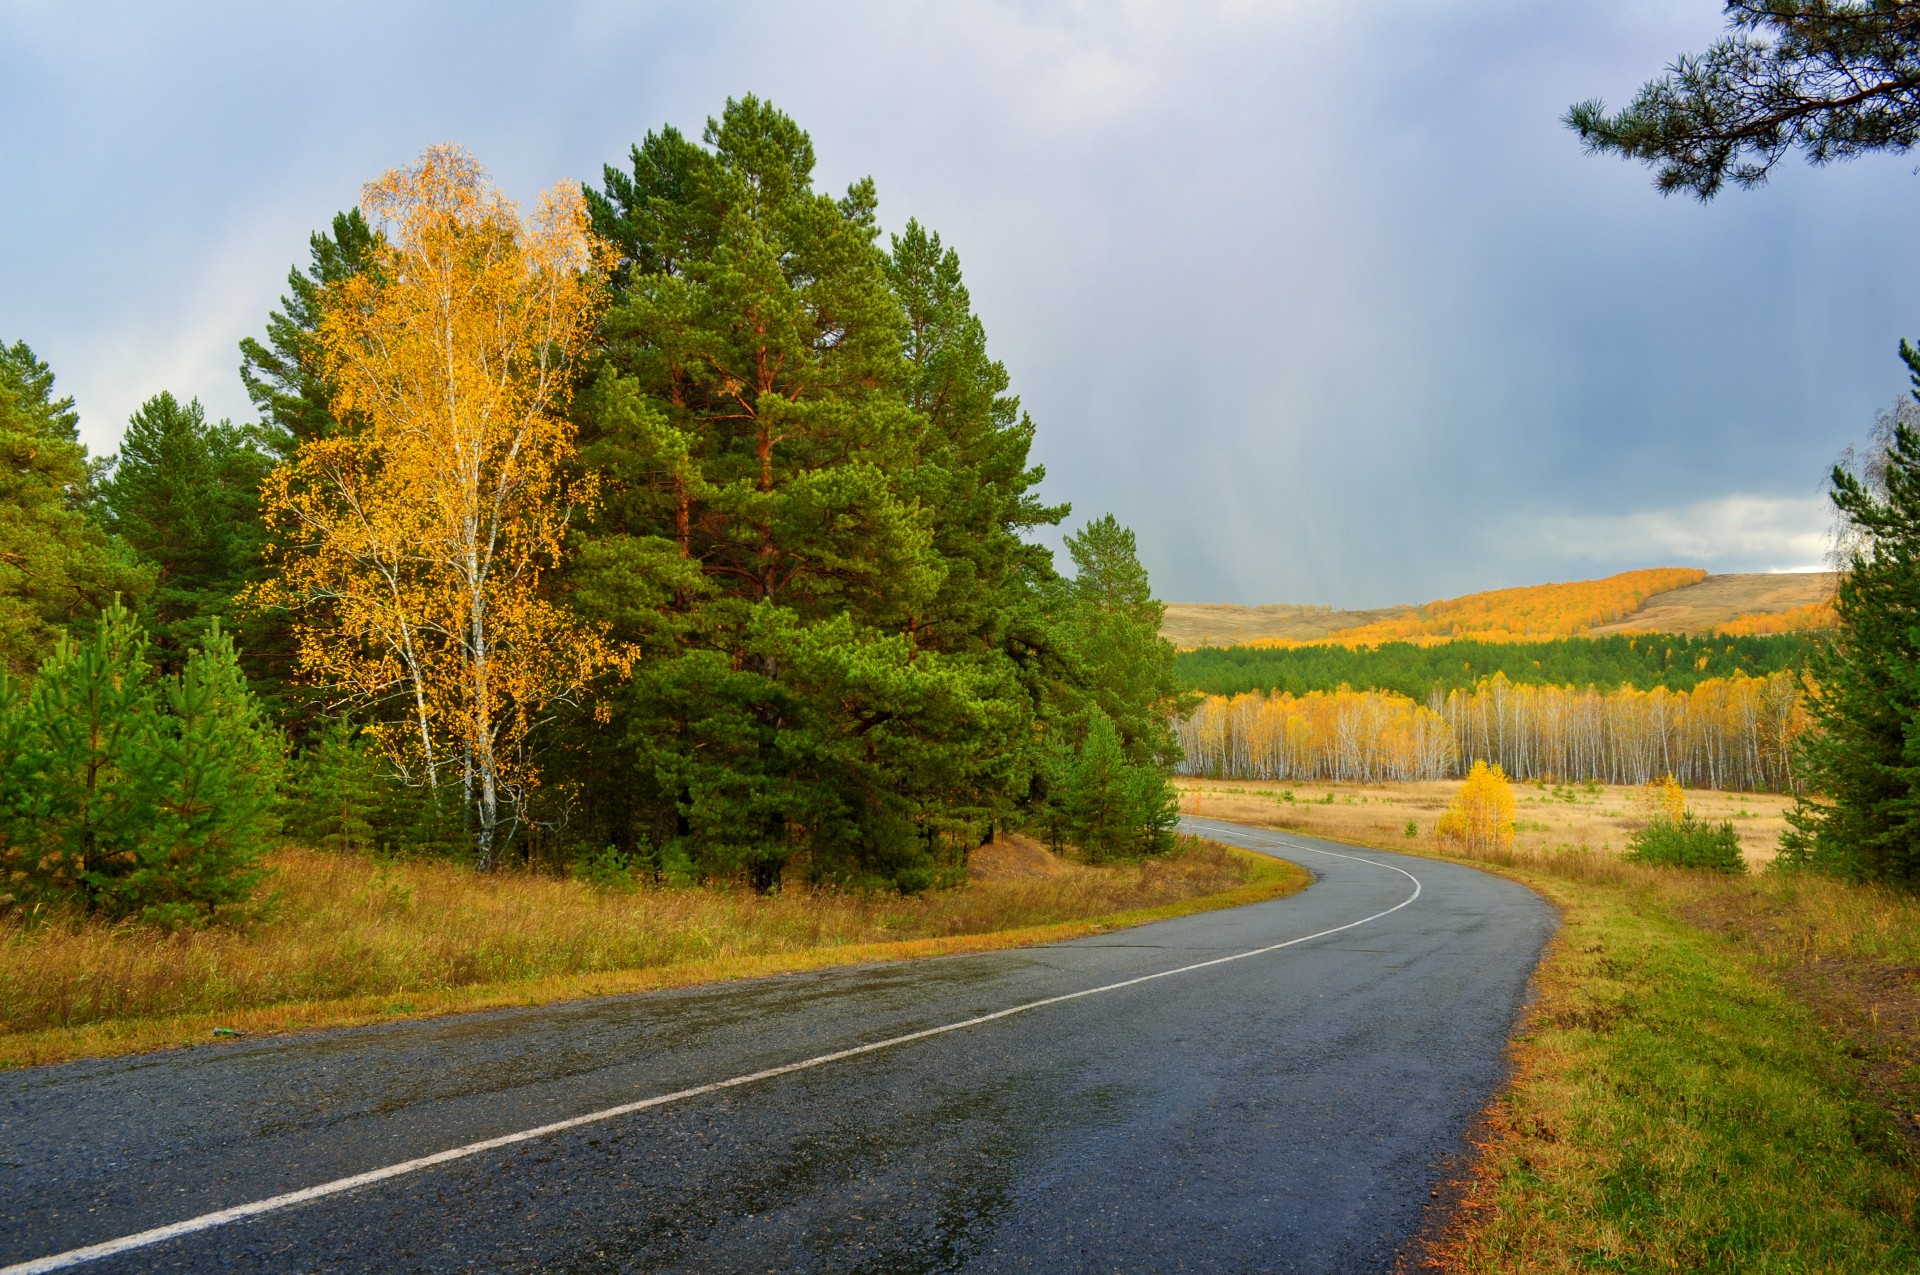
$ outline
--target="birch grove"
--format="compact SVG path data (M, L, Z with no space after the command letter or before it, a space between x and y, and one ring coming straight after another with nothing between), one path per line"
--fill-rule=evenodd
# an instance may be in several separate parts
M1644 785L1667 773L1694 788L1794 791L1792 745L1808 721L1796 674L1778 673L1763 677L1741 675L1704 681L1692 691L1578 688L1515 684L1501 674L1421 704L1395 692L1351 691L1210 696L1178 725L1185 774L1225 778L1377 783L1461 777L1478 761L1494 764L1515 779Z

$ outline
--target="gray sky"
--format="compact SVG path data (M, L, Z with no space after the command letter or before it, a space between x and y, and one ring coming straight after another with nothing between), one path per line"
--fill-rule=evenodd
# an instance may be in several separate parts
M1558 115L1589 95L1620 103L1678 53L1698 49L1722 29L1717 0L1138 4L478 4L92 6L0 0L0 340L26 339L77 399L89 447L110 452L128 413L159 389L200 398L214 415L248 418L235 343L261 329L310 233L355 200L361 183L439 141L462 141L522 200L562 178L594 180L648 130L671 123L694 135L729 95L766 95L812 133L826 186L872 174L889 229L916 215L958 249L992 344L1037 422L1048 497L1135 527L1158 591L1168 599L1377 605L1660 564L1754 571L1819 565L1827 522L1818 491L1825 465L1906 387L1896 341L1920 335L1920 238L1907 230L1920 193L1912 157L1883 157L1814 171L1790 161L1768 187L1702 204L1657 195L1640 166L1584 156Z

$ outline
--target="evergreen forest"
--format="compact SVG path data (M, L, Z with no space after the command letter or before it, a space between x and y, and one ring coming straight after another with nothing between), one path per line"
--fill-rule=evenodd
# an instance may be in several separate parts
M956 250L916 220L885 234L873 181L820 190L808 133L767 101L732 99L696 141L669 127L647 135L595 185L555 188L524 215L459 147L439 147L377 181L316 235L260 334L241 342L241 374L259 419L211 422L197 400L159 391L133 415L116 456L89 458L51 370L22 342L0 350L0 665L0 905L72 905L177 925L217 915L244 895L280 826L317 845L560 870L585 862L662 882L739 881L770 892L787 880L909 892L963 881L967 851L1001 828L1030 828L1097 861L1151 854L1171 845L1175 719L1188 705L1132 533L1106 515L1066 535L1067 565L1035 540L1070 514L1042 498L1029 418L971 303Z
M1251 691L1299 694L1342 689L1393 691L1422 703L1433 695L1468 689L1498 674L1513 684L1691 691L1703 682L1741 673L1753 678L1803 668L1816 639L1803 634L1740 636L1639 633L1523 642L1496 642L1462 639L1427 645L1394 641L1374 646L1314 645L1207 647L1179 652L1175 667L1181 686L1210 695L1236 695Z

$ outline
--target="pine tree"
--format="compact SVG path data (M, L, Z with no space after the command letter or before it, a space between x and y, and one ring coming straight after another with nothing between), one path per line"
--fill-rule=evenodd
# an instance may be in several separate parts
M1175 672L1176 652L1160 634L1165 608L1153 595L1147 572L1138 560L1135 536L1108 513L1067 538L1067 547L1077 570L1059 620L1076 659L1085 694L1114 724L1128 759L1135 764L1169 767L1177 762L1181 751L1173 733L1173 721L1198 701L1182 688Z
M360 273L366 267L379 238L358 207L334 216L329 231L310 236L310 263L304 273L297 264L288 273L288 293L281 298L281 309L269 314L266 343L251 337L241 340L241 379L264 424L273 431L274 449L285 456L301 442L331 435L337 427L333 407L334 389L321 370L316 332L321 320L321 291Z
M1622 154L1657 167L1656 186L1664 193L1681 189L1710 200L1729 179L1742 188L1758 186L1789 151L1797 147L1815 165L1878 151L1907 152L1920 137L1920 29L1911 0L1725 0L1730 33L1701 54L1680 57L1663 77L1644 86L1628 107L1610 116L1598 99L1578 104L1564 118L1592 151Z
M1096 708L1089 709L1081 725L1078 749L1059 748L1044 768L1049 780L1048 809L1041 819L1057 849L1070 840L1093 863L1170 850L1178 817L1177 796L1162 770L1152 764L1136 764L1127 758L1114 722Z
M634 148L632 174L610 172L603 192L589 192L597 229L620 246L619 300L604 321L604 369L583 404L583 458L605 477L604 499L572 573L575 603L644 652L618 714L644 808L619 798L628 826L597 840L625 845L643 829L713 873L737 873L773 889L791 856L805 853L815 873L834 880L918 886L951 870L954 847L972 843L997 800L1010 801L1032 707L1006 651L1013 627L996 614L981 575L1010 580L1029 552L1012 543L1026 484L1023 437L979 348L940 374L956 385L972 377L969 404L941 415L915 406L922 385L902 348L902 300L877 239L872 182L857 182L839 199L814 189L812 141L786 116L754 97L730 102L696 147L669 130ZM965 561L955 542L994 527L1004 540L979 562ZM965 297L948 287L941 322L966 328ZM984 488L1002 479L1014 487L1005 498Z
M299 758L290 802L292 822L307 843L327 849L350 852L368 850L378 844L376 823L383 811L390 772L348 719L334 718Z
M260 877L256 863L275 827L272 814L280 768L278 738L247 691L230 644L215 625L177 678L155 679L146 635L134 616L116 600L83 643L66 638L40 667L30 692L0 704L0 770L8 780L0 801L0 903L19 909L71 904L112 917L131 917L169 926L201 922L247 897Z
M156 570L156 584L142 606L163 666L177 669L214 620L231 615L235 595L257 575L263 535L259 514L259 486L273 463L250 433L225 421L209 424L197 399L182 406L169 392L149 399L130 419L108 477L100 484L99 502L107 526Z
M33 860L17 900L38 903L75 902L90 906L114 898L116 884L138 866L137 850L154 823L151 782L161 747L160 706L151 674L146 637L131 614L116 600L84 642L66 638L39 668L29 694L20 706L24 783L10 794L8 843L30 849Z
M170 926L197 923L247 899L265 874L258 862L279 827L273 811L284 767L282 743L248 690L233 647L215 619L179 674L163 683L165 703L153 764L142 785L150 794L153 822L137 843L135 867L100 893L96 907Z
M1790 816L1794 828L1783 841L1782 863L1807 865L1854 879L1920 887L1920 625L1920 432L1898 422L1886 447L1884 472L1871 484L1842 465L1831 471L1832 499L1848 533L1845 564L1833 604L1840 624L1831 642L1814 652L1807 695L1815 729L1802 736L1802 780L1809 792ZM1920 351L1903 340L1900 350L1920 399Z
M93 471L79 437L71 398L53 398L53 375L24 343L0 347L0 671L26 674L53 648L60 634L75 624L87 622L119 592L136 597L147 585L148 575L120 543L105 534L87 515L94 488Z

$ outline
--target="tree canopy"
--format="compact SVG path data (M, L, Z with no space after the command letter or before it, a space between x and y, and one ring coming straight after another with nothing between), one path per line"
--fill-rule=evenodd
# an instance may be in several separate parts
M34 682L26 706L111 688L94 744L130 731L131 751L81 761L119 776L98 811L121 820L154 740L178 752L273 712L298 746L290 808L314 836L344 850L403 845L498 861L619 861L667 879L743 880L772 891L793 868L813 882L914 890L963 880L967 850L1005 825L1041 827L1099 858L1157 852L1171 845L1173 718L1186 704L1133 536L1109 515L1068 537L1072 579L1032 537L1069 513L1040 499L1033 426L989 346L954 249L916 219L884 235L873 181L820 190L811 138L767 101L731 100L695 141L670 128L646 136L597 188L559 187L524 217L459 147L442 147L366 186L361 205L313 236L262 336L242 341L242 378L261 419L240 429L167 392L143 403L107 466L90 464L48 370L20 345L0 358L0 443L14 460L0 505L0 655ZM105 645L74 646L118 590L128 594ZM247 853L207 871L245 885ZM83 865L45 896L81 898ZM21 707L0 750L26 748ZM238 671L243 660L266 692L256 702Z
M1920 432L1902 420L1894 422L1886 446L1867 473L1836 464L1831 474L1833 504L1844 523L1844 567L1834 603L1840 622L1834 641L1817 651L1811 663L1811 714L1818 729L1803 740L1805 777L1811 790L1791 817L1796 828L1785 841L1782 857L1851 877L1920 886L1920 634L1914 619L1920 612ZM1920 351L1903 341L1899 351L1912 373L1915 397L1920 400Z
M1757 677L1804 666L1815 639L1801 634L1734 636L1638 633L1506 643L1462 639L1429 645L1399 642L1353 647L1328 643L1280 647L1205 647L1179 653L1175 666L1180 686L1212 694L1235 694L1257 690L1300 694L1341 688L1392 690L1422 702L1432 693L1465 689L1499 673L1515 684L1611 688L1623 685L1689 690L1702 682L1739 673Z
M273 459L258 443L256 433L224 421L209 423L198 400L182 404L165 391L146 402L130 419L97 497L102 523L154 569L154 586L141 606L164 667L175 668L215 619L231 617L234 596L256 577L264 538L257 493Z
M1815 165L1877 151L1906 152L1920 135L1920 4L1913 0L1726 0L1729 34L1700 54L1681 56L1662 77L1646 84L1626 108L1610 114L1597 98L1575 105L1564 116L1591 152L1616 153L1652 165L1661 192L1685 191L1709 200L1729 181L1742 188L1761 185L1783 157L1796 148Z
M79 439L72 399L53 397L54 375L23 341L0 347L0 672L27 673L51 650L67 626L89 622L119 594L136 595L145 590L151 575L89 516L95 496L95 472Z
M570 586L573 603L642 653L614 708L627 752L613 759L589 732L579 742L584 809L601 839L708 871L741 870L769 889L796 855L821 879L919 887L953 873L971 842L1036 799L1047 727L1079 739L1109 634L1092 617L1025 533L1066 515L1034 495L1043 472L1028 459L1033 433L971 307L957 254L917 221L882 245L870 179L836 195L814 188L812 141L787 115L751 96L730 103L695 144L671 129L648 135L588 198L596 228L620 253L596 371L580 402L584 462L603 478L601 505L581 530ZM1164 722L1119 721L1157 759L1171 739ZM1112 706L1137 715L1137 698L1115 691Z

